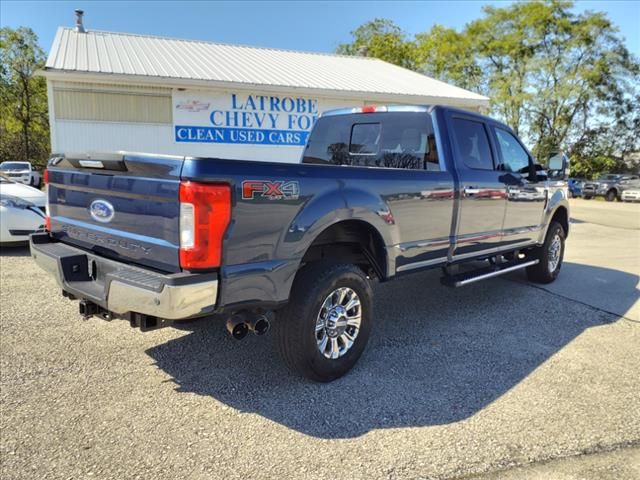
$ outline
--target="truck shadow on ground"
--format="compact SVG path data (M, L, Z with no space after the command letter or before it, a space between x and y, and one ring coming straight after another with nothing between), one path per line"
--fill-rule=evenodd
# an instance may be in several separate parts
M465 419L479 411L523 380L535 369L588 328L613 322L620 318L522 284L523 272L456 290L439 286L439 272L432 271L405 277L376 288L376 324L367 350L354 370L346 376L330 384L315 384L293 376L284 367L275 351L273 338L251 336L241 342L230 340L219 321L201 321L183 325L190 333L146 351L159 367L172 377L179 392L191 392L212 397L240 411L255 413L300 432L320 438L351 438L375 429L447 424ZM636 275L608 270L607 274L622 288L630 289L628 309L638 297ZM579 271L580 275L593 275L604 269L565 262L563 269Z

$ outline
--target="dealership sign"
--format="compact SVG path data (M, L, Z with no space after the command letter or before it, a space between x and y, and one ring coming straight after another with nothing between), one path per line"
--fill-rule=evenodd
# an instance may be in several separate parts
M177 142L301 146L305 145L310 130L318 116L318 100L313 98L255 94L228 93L217 96L185 92L174 92L173 101L174 135Z

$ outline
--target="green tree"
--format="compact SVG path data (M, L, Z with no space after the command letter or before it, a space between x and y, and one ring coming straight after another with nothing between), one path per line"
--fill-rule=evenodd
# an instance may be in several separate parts
M0 153L2 160L28 160L43 168L50 151L46 82L44 78L36 75L38 70L44 67L45 59L44 53L38 45L37 37L31 29L22 27L15 30L7 27L0 29Z
M391 20L377 18L362 25L352 32L353 39L352 43L340 44L336 52L347 55L358 55L374 57L410 69L415 68L415 45L407 39L407 35L396 25Z
M440 80L472 91L481 92L485 90L483 73L479 63L476 58L470 36L447 27L435 24L429 32L417 34L415 39L416 51L415 55L417 70L427 75Z
M640 137L640 112L637 107L640 103L640 96L627 99L612 112L608 112L607 121L603 121L593 127L587 128L581 131L579 137L572 143L569 153L572 160L572 174L579 177L592 178L603 172L636 172L640 171L639 141Z
M603 169L623 167L622 158L629 153L640 150L640 134L637 107L640 96L640 67L637 59L630 54L616 28L603 13L590 11L580 14L573 12L573 2L562 0L515 2L503 7L487 6L482 17L468 24L460 31L438 25L410 40L391 22L379 19L364 25L354 32L354 43L341 46L341 51L352 54L354 45L382 44L397 47L384 50L385 58L376 50L369 53L402 66L405 58L412 59L403 65L452 84L484 94L491 98L491 114L503 120L525 139L540 160L545 161L553 151L564 150L573 154L585 172L597 173ZM383 42L385 30L374 25L391 27L396 34L394 42Z

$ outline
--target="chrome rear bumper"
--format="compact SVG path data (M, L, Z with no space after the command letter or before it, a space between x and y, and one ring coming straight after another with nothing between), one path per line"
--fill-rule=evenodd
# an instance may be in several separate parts
M169 320L176 320L207 315L215 310L218 291L217 273L192 274L186 273L163 274L111 260L63 243L53 241L46 232L30 235L30 248L32 257L41 268L52 274L63 291L75 297L87 300L118 316L125 316L129 313L137 313Z

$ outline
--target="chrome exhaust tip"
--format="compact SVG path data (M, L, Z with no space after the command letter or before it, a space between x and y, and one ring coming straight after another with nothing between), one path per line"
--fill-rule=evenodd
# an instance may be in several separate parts
M246 337L249 331L249 326L245 321L243 316L238 315L234 315L227 320L226 324L226 328L229 333L233 338L237 340L241 340Z
M249 324L249 329L256 335L260 336L265 334L269 331L270 327L270 322L265 315L260 315L252 320Z

